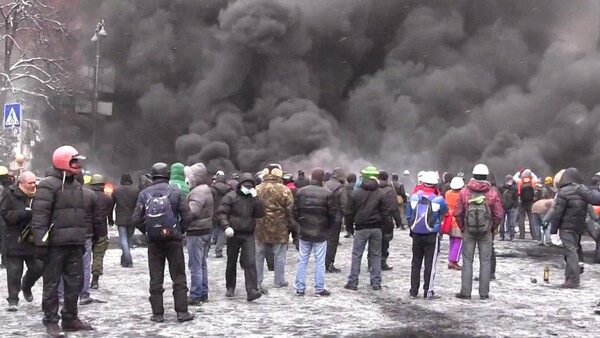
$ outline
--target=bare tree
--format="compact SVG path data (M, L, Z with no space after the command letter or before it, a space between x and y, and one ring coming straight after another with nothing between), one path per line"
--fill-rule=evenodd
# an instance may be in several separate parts
M8 93L17 94L24 94L44 99L48 105L52 106L50 97L67 92L68 72L63 68L66 58L62 55L67 54L61 46L61 40L67 36L65 26L60 20L59 11L44 0L10 0L7 4L0 5L0 41L4 42L4 50L0 74L0 106L4 106Z

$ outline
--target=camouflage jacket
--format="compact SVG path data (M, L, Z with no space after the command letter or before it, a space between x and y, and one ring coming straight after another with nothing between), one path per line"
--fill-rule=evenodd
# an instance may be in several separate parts
M262 243L275 244L289 243L289 230L293 231L296 224L292 214L293 210L294 200L291 190L282 184L282 180L270 175L264 176L264 182L256 188L258 196L264 203L266 215L262 218L257 220L255 235L256 240Z

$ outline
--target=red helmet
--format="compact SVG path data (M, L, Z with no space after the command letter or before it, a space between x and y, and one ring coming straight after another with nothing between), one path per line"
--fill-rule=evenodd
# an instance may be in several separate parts
M70 146L61 146L55 150L52 158L53 164L55 168L76 174L78 174L81 172L81 168L79 160L83 160L86 158L78 154L78 151L74 147Z

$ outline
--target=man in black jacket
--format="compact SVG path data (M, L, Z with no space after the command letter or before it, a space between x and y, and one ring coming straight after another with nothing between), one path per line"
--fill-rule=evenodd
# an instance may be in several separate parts
M131 252L131 248L133 244L133 236L135 229L131 220L140 190L133 186L133 181L131 175L127 173L121 177L120 186L115 189L112 194L116 218L115 223L118 227L120 246L122 251L121 260L121 266L127 268L133 268L133 262Z
M192 219L191 212L187 200L180 190L169 186L170 168L167 164L160 162L153 165L151 172L153 182L151 186L143 190L139 195L131 222L144 234L152 230L152 235L148 234L148 257L150 277L149 299L153 313L150 320L159 323L164 322L163 289L164 278L165 258L168 262L172 280L175 311L179 322L194 320L194 315L188 311L187 292L188 292L182 239ZM165 215L171 214L175 219L175 225L168 224L168 229L164 223L160 232L163 236L158 238L152 224L146 224L150 218L146 207L150 201L159 201L161 197L169 200L172 213L165 210ZM166 220L166 217L162 216L159 225Z
M504 214L499 230L500 234L500 240L505 241L505 236L508 232L509 240L513 241L515 236L515 226L517 214L518 198L518 190L512 175L507 175L504 180L504 184L499 188L500 192L501 203L503 208Z
M386 211L386 216L383 220L382 227L382 246L381 271L388 271L394 269L386 263L389 256L389 247L390 243L393 238L394 224L402 224L402 220L400 218L398 199L395 189L389 184L388 180L389 176L387 172L383 170L381 170L378 177L380 186L386 198L386 206L389 208Z
M48 176L39 183L32 208L32 230L36 246L36 254L44 260L42 309L44 313L43 324L47 327L47 332L51 337L64 335L63 331L91 330L91 325L78 319L77 301L83 286L83 258L87 229L85 219L84 201L81 184L75 180L74 175L81 173L79 160L84 159L75 148L68 146L63 146L54 151L53 158L53 167L48 171ZM65 289L64 304L59 318L58 312L59 304L57 290L62 275ZM58 325L58 321L62 316L62 330Z
M352 173L349 173L346 178L346 182L345 186L347 194L347 199L349 199L354 189L354 186L356 182L357 178L356 174ZM346 233L343 238L349 238L353 236L348 230L346 227ZM347 211L343 211L345 215L345 213Z
M376 178L379 174L375 167L370 166L363 169L361 172L363 180L359 189L353 192L348 200L348 204L345 219L346 228L349 233L354 234L351 271L347 284L343 287L350 290L357 290L358 286L362 256L367 242L369 245L369 249L371 268L370 278L371 286L374 290L381 290L381 256L382 234L381 229L383 221L387 216L386 211L388 209L383 191L379 188L379 184Z
M95 225L94 230L92 252L93 252L92 269L92 274L91 289L99 289L99 278L103 273L103 260L109 244L107 224L111 226L114 226L113 213L113 201L111 197L104 192L105 184L104 178L98 174L94 174L90 183L90 189L94 192L97 201L95 213L98 218L99 222Z
M233 297L235 293L238 257L240 257L244 271L247 296L247 301L254 301L263 295L258 289L258 283L256 265L254 232L256 227L256 219L265 217L265 208L263 203L256 195L254 176L250 173L243 173L240 178L240 182L234 191L231 191L224 196L216 213L217 220L227 236L226 297Z
M348 193L344 184L346 179L345 171L339 167L334 169L330 180L323 185L332 192L332 196L336 204L337 215L331 228L327 243L327 249L325 261L326 267L326 271L330 273L338 273L342 271L335 267L334 264L338 246L342 224L342 220L347 206Z
M0 208L2 217L6 225L6 233L5 233L7 256L8 311L17 311L17 308L19 299L18 295L21 290L23 291L23 296L27 302L31 302L33 298L31 289L35 283L42 275L43 267L41 263L35 257L35 252L33 243L29 242L27 236L21 236L24 230L29 229L29 227L32 216L31 208L36 188L36 176L30 172L23 172L20 176L17 185L7 187L3 193L3 198ZM23 264L25 263L28 269L23 278Z
M556 197L554 210L550 219L551 229L551 233L556 234L560 229L560 237L564 248L566 264L565 273L566 282L560 286L564 288L578 288L580 284L580 273L578 253L577 252L581 236L586 228L585 222L588 208L588 204L578 192L578 189L582 186L583 180L576 168L567 168L563 174L558 185L559 191Z
M329 296L330 292L325 289L325 258L328 247L328 238L330 238L332 228L335 224L339 217L338 212L338 201L332 192L323 186L323 182L325 174L323 168L315 168L312 172L309 186L299 189L296 195L294 207L294 215L299 225L299 258L295 283L296 293L299 296L304 296L306 288L305 279L307 265L311 253L314 249L315 255L315 292L317 296ZM339 239L339 229L337 233Z
M5 242L5 232L6 228L4 220L0 216L0 250L1 254L0 259L0 268L5 268L6 260L6 248L7 244ZM2 199L2 194L4 189L12 185L14 181L13 176L9 173L8 168L4 166L0 166L0 204Z
M222 175L217 175L215 183L211 185L210 190L211 190L214 202L214 211L216 211L220 205L221 201L226 194L234 189L228 184L227 185L225 174ZM214 220L215 225L213 228L213 235L214 243L216 244L215 249L215 258L223 258L223 248L224 248L226 239L222 228L217 225L216 216Z

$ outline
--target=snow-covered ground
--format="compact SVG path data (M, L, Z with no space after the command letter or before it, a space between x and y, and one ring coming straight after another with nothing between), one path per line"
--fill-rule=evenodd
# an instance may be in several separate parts
M498 255L497 280L491 283L491 300L480 302L475 281L472 301L455 300L454 295L460 288L460 272L447 269L447 237L443 242L435 289L443 298L434 302L421 299L412 300L408 297L411 249L411 242L407 232L397 231L391 246L389 263L394 266L394 270L383 273L383 291L372 291L369 286L368 272L363 267L359 288L356 292L343 289L349 269L352 240L342 238L336 265L344 271L340 274L326 274L326 286L333 294L328 299L312 296L313 273L311 268L307 275L307 297L296 297L292 286L294 281L297 253L291 243L288 254L286 275L291 287L273 290L273 272L268 272L264 283L271 293L252 303L246 302L243 285L243 272L239 270L236 298L226 300L224 283L225 259L216 259L213 251L209 260L210 301L200 307L190 307L197 315L196 321L180 324L176 321L172 300L169 275L166 270L165 323L157 324L148 321L151 313L148 298L148 274L146 248L133 249L134 269L124 269L119 266L120 249L108 250L105 260L105 275L100 279L100 290L92 290L94 298L107 301L80 307L80 316L94 325L97 330L91 333L68 334L72 337L113 337L288 336L350 336L477 337L592 337L600 335L600 316L593 314L593 307L600 298L597 288L600 280L600 265L586 265L586 271L582 276L582 288L578 290L562 290L556 287L563 281L563 262L560 249L536 247L533 241L495 242ZM41 280L34 289L34 303L21 302L17 313L3 312L0 318L0 337L44 336L44 328L41 323ZM6 295L6 273L4 269L0 273L0 294ZM550 284L543 283L543 270L547 265L551 270ZM593 250L594 244L588 240L583 245L588 253ZM537 278L537 284L531 283L530 278ZM362 264L366 268L366 253Z

